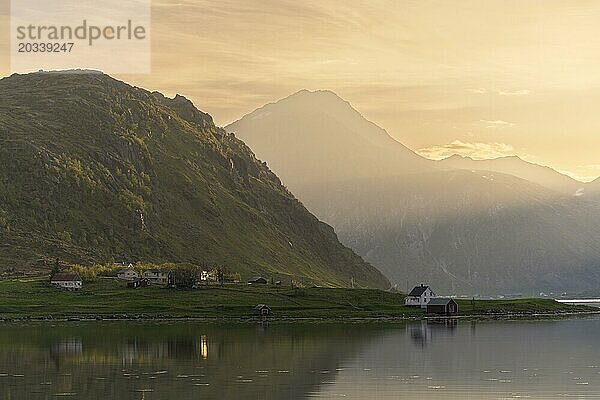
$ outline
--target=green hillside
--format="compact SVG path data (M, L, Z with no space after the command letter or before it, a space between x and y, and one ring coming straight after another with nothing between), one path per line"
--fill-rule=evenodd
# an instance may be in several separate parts
M173 99L133 87L102 74L67 74L38 73L12 76L0 81L0 268L22 270L51 267L57 258L63 262L87 265L114 262L167 262L216 265L241 273L245 277L252 274L267 273L321 285L346 286L352 277L362 286L386 287L388 281L375 269L339 243L332 228L316 219L282 185L279 179L239 140L214 125L210 116L197 110L190 101L179 95Z
M134 290L126 287L126 283L113 278L102 278L92 282L85 282L80 291L66 291L51 287L47 278L37 278L0 280L0 322L4 318L60 318L71 317L94 318L158 318L162 317L233 318L247 318L253 316L254 308L257 304L268 304L278 318L322 318L326 319L369 318L421 318L426 315L423 309L404 306L404 294L373 289L323 288L293 288L289 286L232 284L224 285L200 285L194 289L177 290L157 285ZM466 300L458 300L460 316L516 316L533 318L536 314L553 315L573 313L598 313L598 308L559 303L552 299Z

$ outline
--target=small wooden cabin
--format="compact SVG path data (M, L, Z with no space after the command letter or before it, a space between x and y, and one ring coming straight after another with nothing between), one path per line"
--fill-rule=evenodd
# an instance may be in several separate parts
M254 309L254 315L264 317L268 316L272 316L272 312L271 308L267 305L263 304L258 304Z
M447 316L458 315L458 305L454 299L450 298L434 298L429 300L426 307L427 314L443 315Z
M137 289L137 288L149 286L151 283L149 279L145 278L141 278L129 282L127 283L127 287L130 288Z
M248 280L248 284L267 284L268 282L268 280L266 278L262 277L253 277Z

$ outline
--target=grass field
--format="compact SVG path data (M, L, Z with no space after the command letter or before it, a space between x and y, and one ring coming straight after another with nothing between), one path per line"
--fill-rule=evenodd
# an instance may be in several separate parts
M422 317L425 313L420 309L405 307L403 294L367 289L299 288L266 285L254 286L243 285L209 286L186 290L170 289L159 285L137 289L128 289L123 281L105 277L93 283L85 283L82 290L73 292L60 290L50 286L46 279L41 278L0 280L0 317L8 318L77 317L217 317L238 318L251 317L253 308L258 304L268 304L276 317L305 318L325 318ZM522 313L526 314L547 313L583 312L593 310L587 307L565 305L548 299L520 299L502 301L458 300L460 315Z

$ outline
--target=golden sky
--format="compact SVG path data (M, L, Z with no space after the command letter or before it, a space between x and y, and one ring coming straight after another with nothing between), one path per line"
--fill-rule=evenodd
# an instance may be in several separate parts
M484 157L517 154L529 160L548 165L584 180L590 180L600 174L600 1L466 0L455 1L401 0L336 1L238 0L154 0L152 29L153 51L152 75L118 76L126 81L170 95L180 93L192 99L199 108L211 114L219 125L225 125L258 107L302 89L330 89L349 101L368 118L377 123L404 144L432 158L458 153ZM0 29L7 30L6 6L0 13ZM0 75L9 74L6 56L0 65ZM7 44L0 41L0 51L7 55Z

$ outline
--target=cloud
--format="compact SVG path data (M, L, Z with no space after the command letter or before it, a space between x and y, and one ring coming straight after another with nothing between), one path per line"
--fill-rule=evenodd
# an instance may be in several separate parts
M531 94L531 90L525 89L520 89L522 90L508 91L502 90L498 91L498 94L504 96L522 96Z
M507 127L511 127L516 125L516 123L506 121L502 120L479 120L479 122L486 124L486 128L492 128Z
M474 88L470 89L467 89L468 92L476 94L483 94L487 93L487 90L484 88Z
M450 143L442 145L435 145L417 150L417 153L427 158L437 160L443 159L453 155L467 156L476 159L488 159L516 155L515 150L513 146L505 143L500 143L494 142L490 143L474 142L464 142L459 140L455 140Z
M562 173L570 176L573 178L582 182L590 182L600 177L600 164L591 164L587 165L577 165L572 168L568 169L556 169Z

